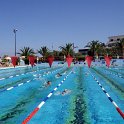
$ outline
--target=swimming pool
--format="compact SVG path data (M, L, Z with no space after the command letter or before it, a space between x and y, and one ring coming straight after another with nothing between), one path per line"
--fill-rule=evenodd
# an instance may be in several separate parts
M0 70L0 113L0 124L20 124L39 106L40 109L35 114L28 122L28 124L123 124L124 120L117 111L115 107L106 96L106 95L98 84L97 81L101 82L100 83L111 97L124 113L124 71L120 66L120 70L116 69L117 68L95 67L89 68L83 65L75 66L68 68L64 65L62 66L53 66L51 69L47 66L38 66L33 68L29 67L17 68L2 70ZM44 87L44 82L46 82L49 80L53 83L48 87ZM62 91L67 88L70 92L68 94L62 95ZM58 72L62 75L58 78L54 77Z

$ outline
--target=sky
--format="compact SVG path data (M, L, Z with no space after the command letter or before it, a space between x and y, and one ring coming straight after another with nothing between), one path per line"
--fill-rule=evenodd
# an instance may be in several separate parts
M35 51L39 49L43 46L47 46L51 51L53 43L53 49L60 50L58 46L65 46L66 43L73 43L79 47L74 50L77 50L83 48L89 42L93 40L98 40L105 43L108 41L108 37L118 35L124 35L124 0L0 0L0 56L6 54L11 56L14 55L15 44L13 28L19 30L16 32L17 40L16 39L17 45L17 52L25 46L29 47L34 49Z

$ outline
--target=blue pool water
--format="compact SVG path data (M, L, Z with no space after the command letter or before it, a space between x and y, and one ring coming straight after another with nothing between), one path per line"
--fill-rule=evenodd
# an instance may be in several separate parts
M105 94L94 79L92 76L93 74L109 94L123 112L124 112L124 70L119 66L119 70L115 68L97 67L93 67L89 69L89 68L83 65L77 66L73 66L68 69L65 65L61 66L53 66L51 69L47 66L42 66L40 65L33 68L29 67L6 69L0 70L0 111L0 124L21 124L26 118L48 95L65 77L67 74L68 76L61 86L55 91L54 91L52 95L45 103L40 109L31 119L27 124L123 124L124 121L117 111L114 105L110 102ZM48 81L48 80L52 82L49 87L44 87L44 83ZM61 94L64 89L68 89L70 92L64 95ZM62 76L58 78L54 77L59 72ZM122 75L121 79L118 75Z

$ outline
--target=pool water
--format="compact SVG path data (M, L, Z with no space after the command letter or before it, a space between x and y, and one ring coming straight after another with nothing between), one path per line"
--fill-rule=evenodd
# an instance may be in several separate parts
M0 112L0 124L21 124L34 109L39 105L58 84L68 75L61 86L59 86L57 90L53 92L52 96L48 99L47 99L45 103L33 117L29 120L28 124L123 124L124 120L117 111L115 107L108 99L105 94L94 79L93 79L92 75L94 75L101 84L109 94L123 112L124 112L124 83L123 85L124 80L123 75L124 77L124 70L119 66L119 70L114 68L98 67L93 67L89 68L85 66L73 66L68 69L65 65L61 66L56 65L51 68L47 66L38 66L33 68L29 67L17 68L2 70L0 70ZM44 88L44 83L48 81L48 80L52 82L50 86ZM62 95L63 89L67 89L70 91L68 94ZM58 78L54 77L58 72L62 75ZM122 77L117 76L121 75Z

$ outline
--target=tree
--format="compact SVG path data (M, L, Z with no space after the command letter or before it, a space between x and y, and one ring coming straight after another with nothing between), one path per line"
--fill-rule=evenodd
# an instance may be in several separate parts
M102 52L105 47L105 44L96 40L95 42L94 40L90 42L85 46L90 47L91 54L92 56L96 56L99 57L97 56L102 55Z
M85 55L83 55L79 52L74 54L75 58L74 61L78 61L76 60L80 61L83 60L84 62L85 58Z
M21 55L19 56L25 56L26 58L30 55L34 55L35 53L33 49L29 47L25 47L19 50L22 52L17 53Z
M122 50L123 60L124 58L124 37L121 41L122 46Z
M54 60L62 60L63 56L60 55L61 52L56 50L53 50L52 55L54 56Z
M115 56L122 56L120 57L124 58L124 37L123 39L113 45L111 49L113 56L117 55Z
M23 59L25 62L25 64L29 64L28 56L33 55L35 54L34 50L32 48L28 47L25 47L19 50L22 52L17 53L21 56L24 56L24 59Z
M47 56L48 56L49 50L46 46L41 47L39 50L36 51L43 56L43 61L45 61Z
M117 46L117 49L121 56L124 58L124 38L119 41L121 42L118 42L116 46Z
M69 55L73 56L73 51L74 53L73 48L73 44L72 43L68 43L68 44L65 45L67 46L62 46L58 47L62 50L63 55L68 56Z
M105 47L107 48L104 48L103 52L103 56L105 56L106 54L106 56L114 54L113 53L113 52L112 48L111 48Z
M2 60L2 62L7 62L9 61L5 58L10 56L6 55L3 55Z

